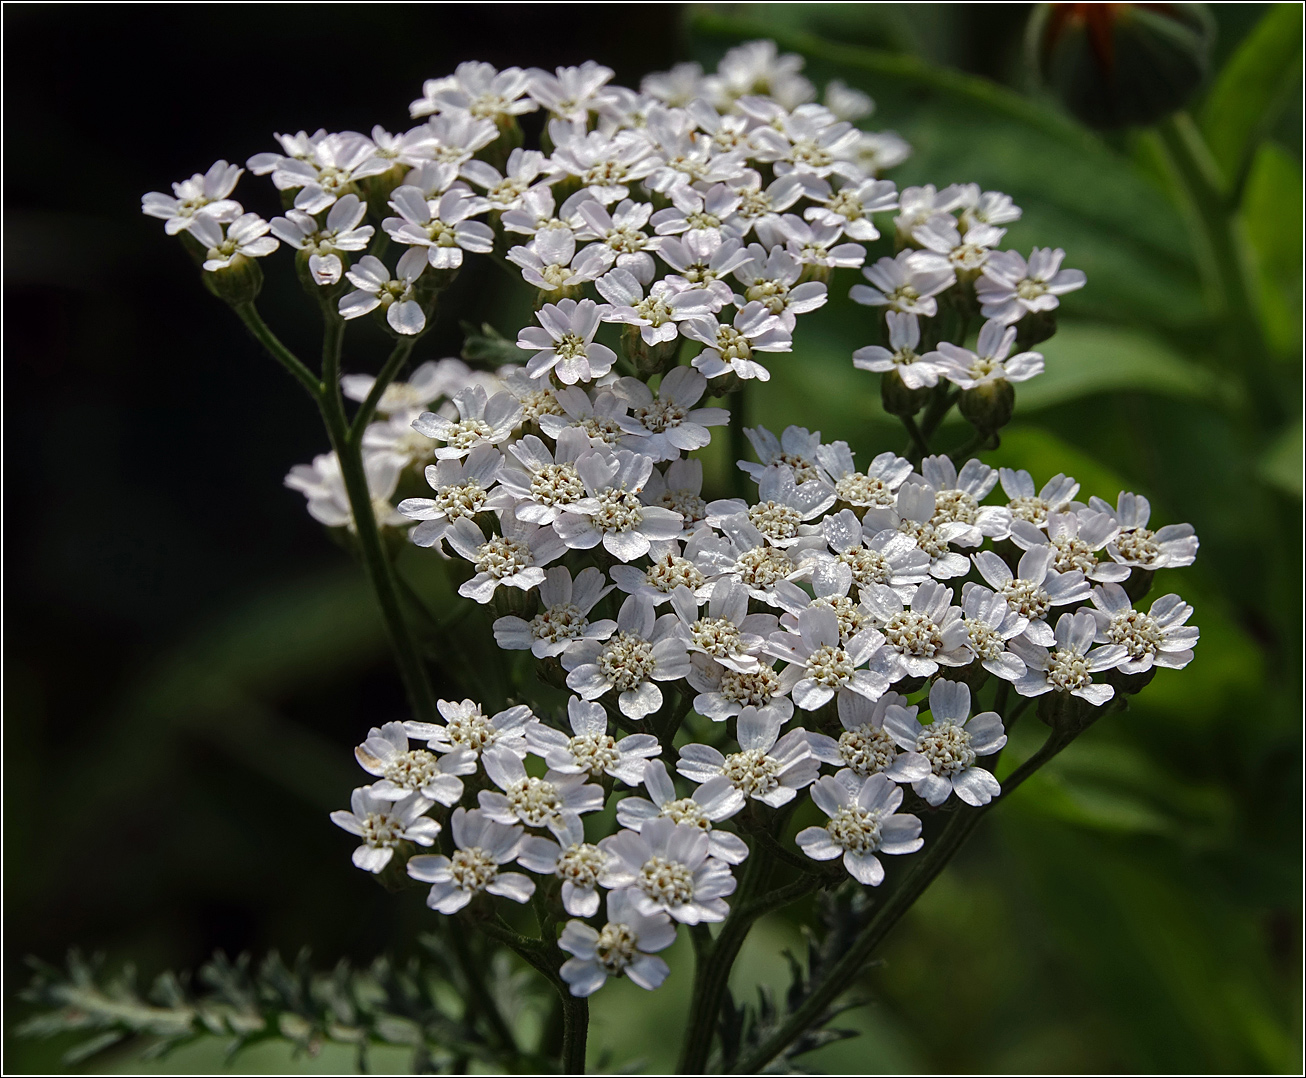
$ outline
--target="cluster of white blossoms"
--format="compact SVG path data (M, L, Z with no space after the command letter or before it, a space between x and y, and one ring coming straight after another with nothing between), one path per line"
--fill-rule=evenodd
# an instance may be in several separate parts
M278 136L282 149L247 163L282 191L287 214L265 223L229 198L241 171L222 162L143 207L203 246L203 269L218 274L286 243L297 250L301 276L349 320L371 313L400 338L424 331L436 295L469 255L494 254L537 293L535 324L519 329L522 361L488 372L445 358L383 387L361 444L377 522L462 568L460 595L492 608L498 647L531 653L545 681L570 691L566 715L540 714L524 703L488 717L474 700L439 702L443 723L391 722L371 731L356 756L373 780L334 821L360 838L355 864L430 883L428 906L448 915L487 895L564 910L562 978L581 996L618 974L657 988L677 925L720 921L759 832L775 842L791 812L820 821L797 832L796 847L814 862L838 859L859 884L879 885L885 856L921 849L921 817L951 799L981 807L1001 792L987 760L1007 743L1002 717L973 709L973 693L996 678L1002 700L1056 693L1100 708L1130 676L1189 663L1198 633L1178 595L1135 609L1155 569L1191 564L1199 544L1188 524L1151 529L1145 498L1078 501L1079 483L1060 474L1039 488L1030 474L932 454L916 462L885 451L860 470L848 445L803 428L746 430L758 461L739 461L757 497L708 500L697 452L731 417L710 401L762 380L792 347L799 317L824 305L836 269L862 271L851 298L873 309L877 343L854 353L856 367L881 373L886 407L907 418L931 401L957 403L982 435L1002 425L1002 392L1043 370L1037 325L1085 275L1062 267L1062 250L1000 251L1004 227L1021 216L1009 197L971 185L899 189L879 174L909 152L899 138L854 127L873 107L863 93L831 83L820 105L796 58L758 41L730 51L714 74L687 63L627 90L595 62L550 73L469 63L425 85L412 131ZM324 525L355 528L338 460L330 453L286 478ZM543 150L521 148L517 116L545 109ZM376 396L373 377L351 373L340 387L355 402ZM593 816L615 801L617 831L596 836Z

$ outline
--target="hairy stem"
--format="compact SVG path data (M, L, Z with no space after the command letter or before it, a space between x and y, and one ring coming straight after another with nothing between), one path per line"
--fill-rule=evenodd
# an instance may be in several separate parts
M269 354L274 359L296 379L316 401L320 400L322 387L320 381L298 357L280 341L263 320L252 303L237 306L232 309Z

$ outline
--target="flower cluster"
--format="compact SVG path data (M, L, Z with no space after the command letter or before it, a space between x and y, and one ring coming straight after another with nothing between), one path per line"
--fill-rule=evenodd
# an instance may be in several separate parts
M228 199L242 170L222 163L143 206L201 244L207 274L233 273L283 242L296 250L301 279L343 320L372 315L401 340L426 331L439 293L470 255L498 252L536 295L535 322L517 333L521 362L478 372L456 358L420 364L403 382L346 374L340 392L375 409L360 442L376 523L463 567L458 594L492 611L497 646L531 654L543 679L570 692L565 716L522 703L488 717L474 700L438 702L443 722L391 722L372 730L355 754L372 781L334 821L360 838L355 864L429 883L428 906L447 915L492 895L565 913L560 976L581 996L618 974L657 988L676 927L726 919L737 867L799 814L796 848L814 862L838 860L859 884L879 885L886 856L922 849L922 816L950 800L982 807L1002 792L988 760L1007 743L1002 716L976 707L977 692L994 679L1004 700L1049 695L1100 708L1135 675L1188 663L1198 633L1178 595L1135 608L1155 569L1192 563L1198 541L1187 524L1151 530L1145 498L1078 501L1079 484L940 455L880 453L861 471L848 444L799 427L747 430L758 461L739 464L756 497L711 498L695 453L731 418L723 406L792 350L798 319L824 305L837 270L862 270L850 296L876 312L854 366L880 374L886 409L908 420L924 407L959 407L982 443L1010 417L1011 384L1040 374L1044 357L1025 346L1046 338L1060 296L1085 284L1057 250L1001 251L1005 227L1021 215L1009 197L971 185L899 189L879 174L908 152L899 139L853 126L872 108L868 97L832 83L819 104L797 58L758 41L730 51L713 74L687 63L627 90L595 62L550 73L469 63L425 85L409 132L278 135L282 150L249 160L293 206L269 224ZM356 528L339 461L330 453L287 477L323 525ZM549 152L519 146L517 115L543 109ZM617 830L598 836L594 816L615 800Z

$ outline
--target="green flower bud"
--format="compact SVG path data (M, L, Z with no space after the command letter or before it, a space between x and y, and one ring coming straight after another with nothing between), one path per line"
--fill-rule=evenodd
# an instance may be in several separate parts
M913 389L907 387L896 370L889 370L881 376L880 384L882 399L882 405L886 413L899 416L913 416L923 408L928 401L931 394L930 386Z
M257 261L236 253L226 267L213 271L203 271L202 276L206 287L215 295L233 307L252 303L260 293L263 283L263 273Z
M676 338L667 342L661 342L651 345L644 341L640 326L628 325L622 329L622 348L625 355L633 364L640 375L646 377L666 372L676 365L680 339Z
M996 379L978 385L971 389L963 391L958 401L958 408L962 415L981 433L994 433L1010 422L1014 408L1014 386L1005 379Z
M1017 324L1017 332L1014 351L1018 352L1028 350L1055 335L1057 327L1057 315L1056 310L1027 312Z
M1215 25L1204 4L1059 3L1038 5L1031 21L1028 40L1032 63L1042 81L1077 118L1093 128L1106 129L1153 124L1191 101L1207 75Z

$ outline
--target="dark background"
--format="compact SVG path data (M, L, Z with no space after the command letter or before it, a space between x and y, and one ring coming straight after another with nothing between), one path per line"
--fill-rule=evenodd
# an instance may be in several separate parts
M599 58L627 85L692 54L676 5L426 5L5 6L5 625L6 991L17 989L25 953L56 961L70 944L132 959L145 970L197 965L213 951L311 948L327 962L342 954L364 960L424 924L428 912L386 894L345 862L348 846L323 815L343 803L356 778L348 751L365 728L399 715L403 704L363 582L281 481L288 468L324 450L325 436L299 389L259 353L232 315L202 289L177 243L139 212L140 196L205 168L219 155L235 163L275 146L272 131L404 128L423 79L449 72L462 59L547 67ZM1016 84L1025 5L931 6L867 22L862 40ZM1293 908L1267 912L1255 942L1291 980L1300 938ZM472 321L495 320L497 269L474 259L452 298ZM1228 54L1265 5L1220 5L1220 56ZM423 340L418 359L457 354L459 333L452 320ZM236 196L268 217L277 209L271 185L246 178ZM1085 1032L1028 1059L1035 1065L1070 1064ZM986 1067L946 1039L930 1066ZM1291 852L1296 801L1269 794ZM264 309L276 313L294 290L270 274ZM1066 943L1051 938L1036 960L1064 967ZM268 316L293 347L313 348L312 339ZM1291 743L1264 766L1296 770ZM1289 117L1283 139L1300 154L1299 121ZM1137 1060L1092 1056L1088 1061L1128 1066ZM24 1047L32 1068L54 1060ZM1247 633L1274 634L1248 616Z

